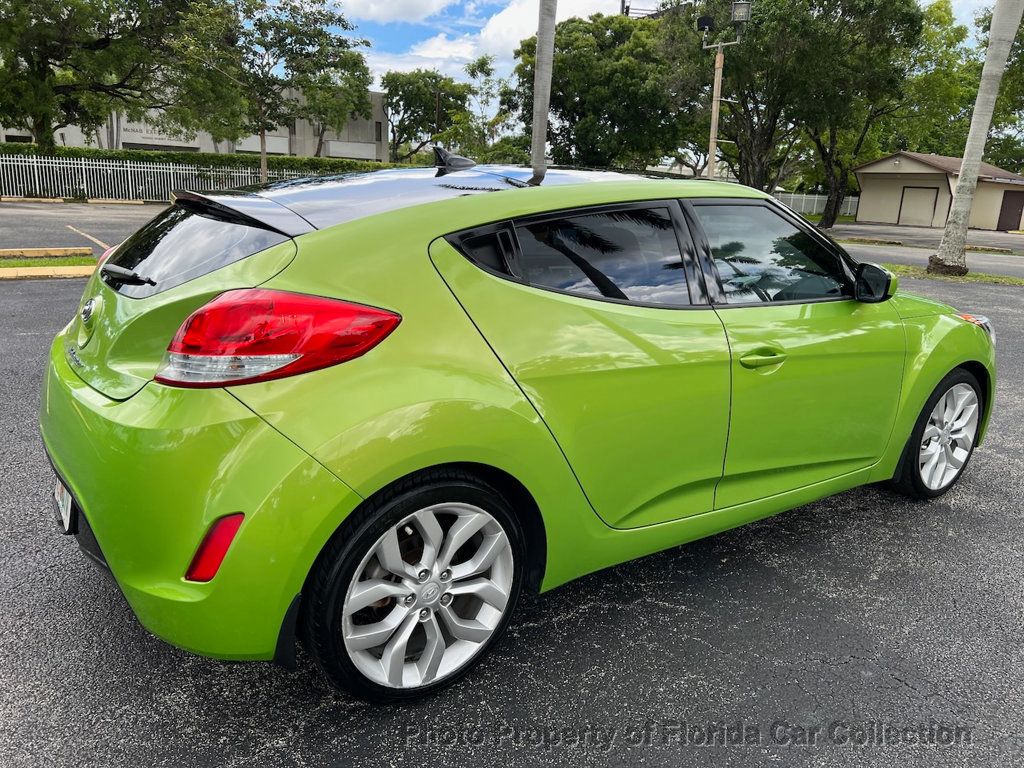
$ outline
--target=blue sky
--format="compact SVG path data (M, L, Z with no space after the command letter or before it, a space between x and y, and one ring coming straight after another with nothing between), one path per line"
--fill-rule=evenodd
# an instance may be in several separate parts
M494 54L501 74L506 74L512 67L514 49L520 40L533 34L536 28L538 0L352 0L342 0L341 7L350 20L358 25L357 34L373 42L366 58L377 77L390 69L409 70L419 67L434 68L459 78L466 63L482 54ZM620 0L558 0L559 19L601 12L608 14L619 12ZM992 4L993 0L952 0L959 21L969 25L977 11ZM657 0L634 0L635 5L655 5Z

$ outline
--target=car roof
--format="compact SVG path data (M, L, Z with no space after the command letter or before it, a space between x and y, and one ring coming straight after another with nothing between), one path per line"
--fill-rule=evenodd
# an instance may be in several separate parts
M509 166L477 166L468 169L444 173L433 167L384 169L379 171L283 181L267 185L254 193L290 209L319 229L372 215L420 204L464 196L525 187L532 174L531 169ZM548 172L544 180L544 186L573 184L631 178L620 173L555 169Z
M189 192L175 193L175 197L243 216L291 236L421 204L492 192L528 187L532 172L531 168L503 165L481 165L462 170L448 172L434 167L390 168L375 171L277 181L266 185L238 190L205 193ZM659 183L655 180L638 175L605 171L552 168L547 171L542 186L546 188L561 186L616 182L634 184L638 182ZM690 183L717 186L714 182L699 181Z

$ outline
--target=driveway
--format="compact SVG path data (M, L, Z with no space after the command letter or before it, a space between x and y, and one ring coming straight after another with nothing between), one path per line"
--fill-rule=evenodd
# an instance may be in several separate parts
M1014 287L905 281L906 287L991 316L1001 337L999 399L988 440L957 489L933 503L913 503L878 486L858 489L746 527L613 568L525 602L502 643L465 683L420 703L384 708L363 705L331 690L305 656L294 674L265 663L225 663L193 656L164 644L139 627L116 586L78 552L74 541L58 534L49 499L54 481L37 434L39 387L49 340L74 311L82 281L0 283L0 529L4 534L0 575L0 766L173 766L555 766L714 765L914 766L1019 765L1024 752L1021 629L1024 618L1024 479L1024 347L1013 342L1024 333L1024 292ZM931 740L932 746L898 743L909 738Z
M905 245L932 248L938 248L944 230L940 228L916 227L879 224L853 223L851 224L839 224L826 230L834 239L843 239L851 237L860 237L898 241ZM1005 248L1024 253L1024 235L983 230L971 229L968 233L968 244L983 247Z

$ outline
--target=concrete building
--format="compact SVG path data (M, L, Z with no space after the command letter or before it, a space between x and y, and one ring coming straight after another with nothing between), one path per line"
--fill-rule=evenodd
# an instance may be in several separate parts
M861 191L856 220L860 222L941 227L946 223L963 159L938 155L901 151L854 169ZM983 162L970 219L971 228L991 230L1018 230L1024 226L1024 177Z
M56 144L77 147L90 146L110 149L184 151L227 153L259 153L259 136L246 137L237 142L214 142L209 134L201 132L191 139L169 134L149 123L129 121L121 113L112 112L104 128L87 136L75 125L56 131ZM382 161L386 160L388 151L386 120L381 93L371 92L372 117L351 119L341 132L326 131L321 156ZM281 126L267 136L268 155L314 156L320 136L316 127L305 120L299 120L292 126ZM7 142L30 142L31 134L25 129L0 127L0 139Z

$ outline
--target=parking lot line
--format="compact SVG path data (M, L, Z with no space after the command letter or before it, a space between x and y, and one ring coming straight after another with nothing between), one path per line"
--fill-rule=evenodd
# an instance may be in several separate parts
M99 246L105 250L111 248L108 244L67 223L66 227L76 233L84 237Z

